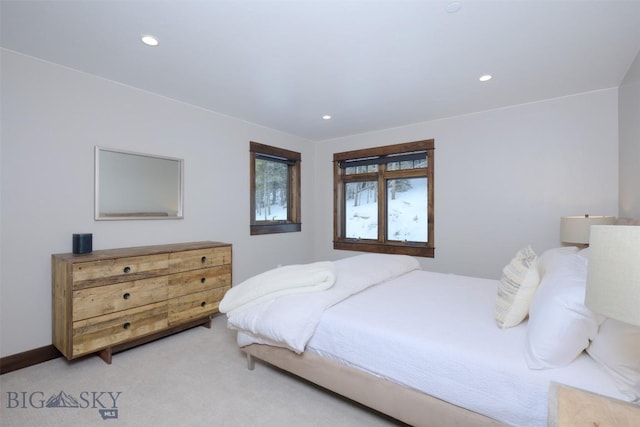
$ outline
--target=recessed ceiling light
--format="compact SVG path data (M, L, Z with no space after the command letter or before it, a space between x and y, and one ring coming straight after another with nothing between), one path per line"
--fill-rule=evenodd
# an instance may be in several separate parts
M141 36L141 40L145 45L152 46L157 46L159 43L157 39L153 36L149 35L143 35L145 36Z
M324 120L330 120L332 117L329 115L323 115L322 118Z
M446 5L446 11L449 13L455 13L459 11L461 7L461 3L456 1L457 2L451 2Z
M480 75L479 79L481 82L485 82L490 80L492 79L492 75L486 74L481 76Z

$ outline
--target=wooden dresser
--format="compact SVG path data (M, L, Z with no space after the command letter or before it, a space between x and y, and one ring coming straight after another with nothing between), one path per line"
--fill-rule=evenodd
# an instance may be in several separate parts
M231 285L232 248L230 244L215 242L195 242L189 243L103 250L81 255L71 254L52 254L53 344L68 360L97 352L107 363L111 363L112 353L198 325L210 327L211 317L218 312L219 302Z

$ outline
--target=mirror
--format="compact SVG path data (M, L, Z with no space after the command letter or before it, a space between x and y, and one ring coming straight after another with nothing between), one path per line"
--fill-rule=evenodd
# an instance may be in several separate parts
M183 169L184 161L180 159L111 149L99 147L95 147L95 220L151 219L183 219Z

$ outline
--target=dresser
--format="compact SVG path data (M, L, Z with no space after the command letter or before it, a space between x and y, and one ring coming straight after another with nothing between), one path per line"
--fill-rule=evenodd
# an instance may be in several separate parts
M112 353L199 325L210 327L211 318L217 312L220 300L231 286L232 266L232 248L230 244L209 241L94 251L88 254L52 254L52 289L53 345L69 360L92 353L98 353L106 363L111 363Z

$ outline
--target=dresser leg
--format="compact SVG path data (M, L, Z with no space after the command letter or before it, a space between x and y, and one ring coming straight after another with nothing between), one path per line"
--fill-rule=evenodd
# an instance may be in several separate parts
M107 364L111 364L112 362L112 348L108 347L99 352L99 357L103 359Z
M201 325L209 329L211 328L211 323L212 319L211 316L209 316L207 321L206 321Z

